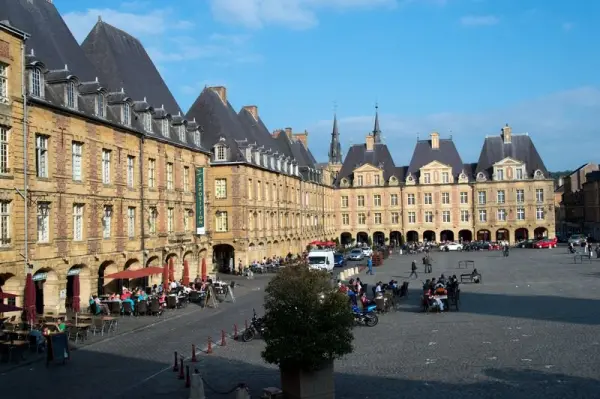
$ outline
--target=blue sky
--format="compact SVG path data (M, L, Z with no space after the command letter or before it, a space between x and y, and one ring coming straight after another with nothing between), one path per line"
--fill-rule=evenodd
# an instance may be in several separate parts
M375 102L379 103L383 137L398 165L408 164L417 137L426 138L433 130L455 139L464 162L476 162L485 135L498 134L504 123L512 124L514 133L530 133L549 170L574 168L587 161L600 161L600 53L596 50L600 27L594 17L600 14L600 2L578 2L576 6L564 0L226 0L131 1L104 0L100 8L96 0L54 0L77 39L81 42L101 14L103 20L131 33L142 41L183 109L187 110L205 85L226 85L233 106L257 105L262 118L270 130L289 126L298 131L309 130L309 147L319 160L326 160L333 110L337 108L344 153L351 144L363 143L365 134L372 129Z

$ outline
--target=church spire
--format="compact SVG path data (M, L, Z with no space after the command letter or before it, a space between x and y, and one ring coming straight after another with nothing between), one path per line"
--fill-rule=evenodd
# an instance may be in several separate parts
M377 103L375 107L376 113L375 117L374 128L372 134L374 137L374 143L381 143L381 132L379 123L378 110L378 105Z
M331 140L329 154L329 164L342 164L342 157L340 140L338 128L337 115L338 114L334 113L333 129L331 135Z

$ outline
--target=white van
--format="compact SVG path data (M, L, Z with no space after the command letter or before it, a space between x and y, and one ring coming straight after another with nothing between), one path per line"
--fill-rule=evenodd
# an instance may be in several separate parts
M320 270L333 271L335 263L333 251L318 250L309 252L307 260L310 268L316 270Z

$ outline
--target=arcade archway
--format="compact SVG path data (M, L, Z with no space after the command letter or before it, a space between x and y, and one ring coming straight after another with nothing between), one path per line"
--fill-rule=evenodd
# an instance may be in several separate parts
M406 236L407 240L407 242L414 243L416 243L420 241L419 239L419 235L417 231L411 230L412 231L408 231Z
M382 232L378 231L373 234L373 245L382 246L385 244L385 234Z
M508 230L506 229L500 229L496 231L496 241L510 241L510 234Z
M440 240L443 241L448 241L453 242L455 238L454 237L454 232L450 230L443 230L440 234Z
M436 234L434 231L430 230L426 230L423 234L423 240L429 242L435 242L436 240Z
M548 236L548 230L544 227L539 227L534 230L534 235L536 239L540 239L544 238Z
M390 234L390 245L395 246L399 246L403 244L402 236L401 232L397 231L392 231Z
M235 265L235 251L233 246L228 244L220 244L213 246L213 266L221 272L227 272L231 267Z
M345 246L353 244L352 243L352 234L348 232L343 232L340 236L340 241L341 245Z
M515 230L515 239L516 241L520 241L527 240L529 236L528 233L528 229L524 228L519 228Z
M459 231L459 240L462 242L468 242L472 241L473 237L472 231L464 229Z
M358 232L356 242L358 243L362 243L367 244L369 236L368 235L366 232Z
M477 240L480 241L490 241L491 237L491 233L490 231L486 229L482 229L477 232Z

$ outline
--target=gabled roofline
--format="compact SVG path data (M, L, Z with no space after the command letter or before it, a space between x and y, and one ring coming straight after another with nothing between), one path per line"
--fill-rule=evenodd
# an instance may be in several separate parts
M0 21L0 29L1 29L14 35L26 41L31 37L31 35L17 28L11 26L8 20L4 21Z

